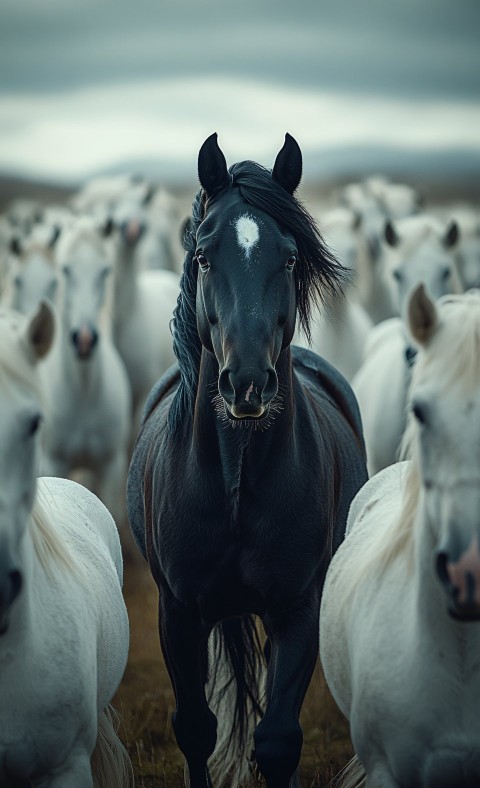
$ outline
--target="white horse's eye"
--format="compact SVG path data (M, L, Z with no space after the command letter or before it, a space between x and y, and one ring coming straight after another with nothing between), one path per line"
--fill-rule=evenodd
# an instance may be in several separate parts
M14 286L18 289L20 289L22 285L22 279L18 274L14 279Z
M442 275L443 280L448 280L451 274L451 270L448 266L443 270Z
M398 282L400 282L402 278L402 275L400 270L398 269L394 269L392 273L394 279Z
M68 278L70 276L71 272L70 266L64 265L62 269L62 274L63 272L64 276Z

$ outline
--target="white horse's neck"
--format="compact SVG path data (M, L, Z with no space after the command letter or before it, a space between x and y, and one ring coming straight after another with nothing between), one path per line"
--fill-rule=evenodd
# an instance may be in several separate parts
M118 241L116 252L116 265L114 293L114 323L121 324L129 314L133 310L135 306L138 294L138 276L137 263L135 258L136 254L136 247L128 247L124 244Z

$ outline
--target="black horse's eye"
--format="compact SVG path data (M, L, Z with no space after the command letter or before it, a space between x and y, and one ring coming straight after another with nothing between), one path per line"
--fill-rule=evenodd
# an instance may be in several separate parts
M425 425L426 421L426 415L424 409L418 403L414 403L412 407L412 412L415 418L420 424Z
M298 260L298 258L296 254L291 254L288 259L285 267L288 271L292 271L296 264Z
M210 268L210 265L205 255L201 252L197 252L196 255L197 262L201 270L205 272L206 271Z
M42 419L41 414L36 414L36 415L32 417L29 423L28 428L28 434L29 436L33 436L37 432L40 425Z

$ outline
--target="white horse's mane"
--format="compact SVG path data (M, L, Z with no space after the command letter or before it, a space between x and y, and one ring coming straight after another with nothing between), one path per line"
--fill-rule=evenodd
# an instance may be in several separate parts
M0 314L0 388L6 388L11 385L32 391L41 404L43 400L39 377L34 364L29 357L27 339L22 337L27 321L23 316L12 310L1 309ZM43 500L37 492L32 512L30 526L35 551L45 571L51 573L57 565L63 565L78 573L79 569L65 542L59 541L47 500Z
M464 294L443 296L437 303L438 327L427 346L420 349L413 370L408 399L410 401L419 381L426 378L438 381L444 390L457 386L469 390L477 388L480 380L480 290L471 290ZM344 600L354 592L358 581L373 568L381 574L399 555L405 555L409 566L413 569L414 541L414 525L421 489L421 476L417 436L417 424L409 408L407 426L402 442L400 453L401 459L411 460L404 481L401 511L387 530L381 528L371 533L363 553L356 551L349 561L351 565L346 575L349 585Z

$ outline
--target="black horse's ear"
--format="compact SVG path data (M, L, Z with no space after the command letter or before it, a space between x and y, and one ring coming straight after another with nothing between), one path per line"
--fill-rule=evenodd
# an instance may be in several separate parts
M213 133L205 141L200 149L198 159L198 175L200 183L208 196L211 196L215 190L225 187L229 181L228 169L224 155L217 143L217 133Z
M272 173L272 178L276 181L291 194L296 190L300 182L302 174L302 156L300 148L295 139L287 132L285 136L285 141L283 146L276 158Z

